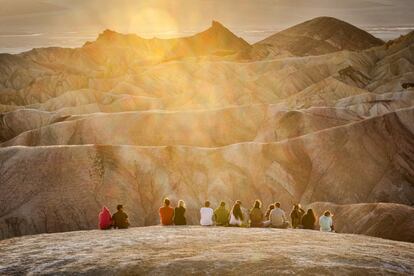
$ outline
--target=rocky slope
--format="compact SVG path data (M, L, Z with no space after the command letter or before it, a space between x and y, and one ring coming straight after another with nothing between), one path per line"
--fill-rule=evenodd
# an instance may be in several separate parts
M346 22L330 17L318 17L287 29L277 33L255 44L257 50L266 51L271 55L274 53L288 53L295 56L300 56L319 55L344 50L348 50L353 51L366 49L384 44L384 42L368 33Z
M205 148L182 146L147 147L133 146L97 146L87 145L36 147L7 147L0 150L1 169L4 204L2 208L3 221L0 226L3 237L23 234L93 228L96 222L96 214L102 205L115 206L119 201L127 205L134 225L151 225L157 223L157 210L163 197L168 196L174 201L182 198L187 202L189 223L198 223L198 209L207 197L215 204L224 198L229 204L237 198L248 204L259 197L267 204L279 199L287 209L295 202L310 203L317 201L330 201L338 203L357 203L383 201L412 205L414 200L412 157L413 147L412 108L340 127L336 127L275 143L240 143L218 148Z
M86 43L82 49L83 53L88 54L92 57L95 62L102 63L113 67L127 64L131 62L145 64L150 64L191 57L212 56L226 56L233 55L252 48L247 42L241 38L236 36L219 22L213 21L210 28L202 32L190 37L171 39L144 39L134 34L125 35L109 30L102 32L96 41ZM117 59L121 63L115 63Z
M10 275L32 274L47 275L66 274L89 275L139 275L143 274L154 275L191 274L237 275L241 274L264 275L284 274L309 275L409 275L414 273L414 244L353 235L341 235L302 230L252 229L185 227L145 227L125 230L72 232L61 234L39 235L0 241L0 273Z
M325 40L338 46L334 52L322 55L280 57L276 59L249 60L247 54L252 47L215 21L207 31L190 37L169 40L149 39L106 31L97 40L77 49L37 49L17 55L0 55L0 235L2 239L20 235L96 228L96 215L104 204L113 209L119 202L126 205L133 226L153 225L158 223L157 210L163 197L168 195L174 202L181 198L187 202L189 223L198 223L198 209L205 199L210 199L215 206L222 198L230 203L240 198L247 207L258 197L266 204L280 200L286 210L297 201L310 206L315 202L328 202L314 205L319 214L325 208L334 209L340 232L358 233L413 242L412 218L414 199L414 92L412 88L404 89L400 84L414 81L414 32L384 45L359 30L340 21L317 19L287 31L299 35L322 33ZM403 230L384 226L390 221L405 225ZM329 23L333 21L343 32L333 33ZM347 227L349 220L358 227ZM359 212L364 216L349 216ZM335 204L348 204L341 208Z
M334 213L335 228L338 233L349 233L362 234L396 240L414 242L414 237L412 234L414 230L414 208L410 206L390 203L367 203L340 205L324 202L316 202L306 207L313 209L318 214L322 214L325 210L329 210Z

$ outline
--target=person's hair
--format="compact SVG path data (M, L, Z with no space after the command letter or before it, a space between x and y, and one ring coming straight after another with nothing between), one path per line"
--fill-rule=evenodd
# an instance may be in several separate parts
M313 209L308 209L307 211L307 215L308 215L316 219L315 213L314 213Z
M298 210L299 208L299 204L294 204L293 206L293 210Z
M185 208L185 202L183 200L179 200L177 205L178 207L182 207Z
M220 206L224 207L226 204L224 201L221 201L220 204Z
M331 212L328 210L327 209L324 213L324 216L329 216L327 217L331 216Z
M256 200L253 207L254 208L260 209L262 204L260 200Z
M265 216L265 217L269 217L271 210L273 210L275 208L274 204L270 204L267 209Z
M236 200L236 204L239 204L241 207L242 203L241 200Z
M209 200L205 201L205 205L204 203L205 207L209 207L210 206L210 202L208 201Z
M240 205L239 203L235 203L232 209L232 213L236 219L244 220L243 219L243 215L241 210Z
M171 205L170 204L170 200L167 198L164 199L164 204L167 206Z
M275 205L275 208L280 208L281 204L278 202L277 202L273 205Z
M118 211L122 209L123 207L123 205L119 204L118 206L117 204L117 209Z

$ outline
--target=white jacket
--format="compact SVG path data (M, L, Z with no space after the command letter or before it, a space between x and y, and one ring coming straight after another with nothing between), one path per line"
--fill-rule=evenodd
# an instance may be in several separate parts
M332 231L332 227L333 223L332 218L324 215L322 215L319 219L320 231L326 232L330 232Z
M200 225L205 226L210 226L214 224L213 222L213 218L214 212L212 208L208 207L202 207L200 210L200 214L201 218L200 221Z
M271 223L271 225L276 227L281 226L287 221L285 213L281 208L275 208L270 212L269 219Z

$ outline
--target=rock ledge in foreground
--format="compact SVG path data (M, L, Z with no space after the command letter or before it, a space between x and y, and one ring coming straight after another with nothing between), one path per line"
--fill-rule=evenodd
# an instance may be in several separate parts
M36 235L0 241L0 274L85 274L89 275L140 274L187 274L191 273L206 274L275 274L323 274L327 275L356 274L360 275L375 274L414 274L414 244L356 235L323 233L316 231L242 228L196 227L160 227L156 226L118 230L102 231L98 230Z

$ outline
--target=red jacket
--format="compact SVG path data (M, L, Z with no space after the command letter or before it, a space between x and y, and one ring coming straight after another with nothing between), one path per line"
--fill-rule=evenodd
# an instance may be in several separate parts
M174 212L173 208L172 208L168 206L163 206L165 207L160 207L159 212L160 217L160 221L162 225L172 225L173 223L173 218Z
M107 207L103 207L102 210L99 215L99 228L102 229L102 230L111 228L112 224L111 214L108 208Z

